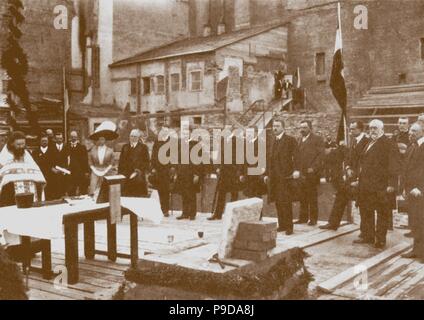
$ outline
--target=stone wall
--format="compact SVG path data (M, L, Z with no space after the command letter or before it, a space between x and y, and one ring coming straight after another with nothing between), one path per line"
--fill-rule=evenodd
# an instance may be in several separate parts
M338 127L340 119L340 113L313 112L303 112L289 113L285 112L281 114L285 120L285 124L287 132L295 137L300 138L299 129L299 125L302 120L308 120L312 121L313 128L313 132L320 135L324 137L329 133L335 140L337 133Z
M424 25L424 3L418 0L404 1L364 1L350 0L341 2L341 15L343 36L345 75L349 95L348 102L350 106L372 86L395 85L399 83L399 73L406 73L406 83L415 83L424 82L424 61L420 56L420 38L424 37L423 31ZM336 111L338 106L331 94L329 83L334 47L337 16L337 4L333 3L304 11L303 15L291 21L289 28L289 64L291 73L295 72L296 68L300 67L302 86L306 88L308 100L313 101L319 110ZM368 10L368 30L357 30L354 26L354 20L357 15L354 11L355 5L365 5ZM325 52L325 76L319 80L315 74L315 53ZM329 2L329 0L300 1L288 0L288 9L300 9Z
M150 49L173 41L179 38L184 38L188 36L189 27L188 20L189 6L185 1L165 0L158 1L118 0L114 0L114 7L113 27L114 33L113 60L117 61Z
M28 58L29 68L27 79L27 84L32 100L36 100L42 97L51 97L60 98L62 90L62 75L63 65L70 66L70 57L69 53L71 38L71 20L74 12L72 1L54 0L46 0L40 1L26 0L22 0L24 7L23 13L25 17L25 21L21 26L21 30L23 34L21 41L21 45ZM68 10L68 28L59 30L55 29L53 22L57 14L54 13L54 8L59 5L65 5ZM3 14L6 8L5 1L1 1L0 8L0 38L5 39L6 28L4 21ZM5 42L3 39L0 43L0 51Z

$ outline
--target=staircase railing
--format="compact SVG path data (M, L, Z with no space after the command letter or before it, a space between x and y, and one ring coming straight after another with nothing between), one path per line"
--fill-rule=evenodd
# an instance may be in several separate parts
M256 121L249 125L252 126L257 126L257 125L261 120L264 121L264 128L265 128L267 124L265 122L266 119L265 118L267 113L269 112L273 112L275 111L274 108L275 107L274 103L270 103L266 109L264 106L264 108L261 112L260 116L256 119ZM293 99L291 98L282 103L282 108L293 101Z
M237 123L243 124L243 120L246 118L247 114L253 110L259 102L260 103L265 103L265 100L263 99L257 99L259 100L255 100L242 114L237 120ZM234 125L233 126L234 128Z

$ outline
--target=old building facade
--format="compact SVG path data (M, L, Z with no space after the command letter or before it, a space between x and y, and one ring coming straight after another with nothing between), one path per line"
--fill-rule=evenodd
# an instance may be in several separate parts
M24 1L26 21L23 27L24 36L22 42L30 62L28 85L33 100L53 99L59 109L61 105L63 66L66 67L71 96L71 125L83 128L84 135L88 135L98 123L107 118L116 118L126 106L130 112L143 114L181 110L223 109L218 101L221 95L219 83L228 76L227 112L240 113L256 100L263 99L268 103L272 102L273 72L280 69L292 75L299 68L302 86L306 94L306 110L292 114L289 118L314 118L317 125L326 128L334 126L340 110L329 89L337 16L337 0L163 0L159 1L113 0L62 1L58 0ZM341 6L345 75L348 91L348 104L352 112L372 93L383 91L396 97L396 104L403 99L402 91L410 92L404 103L419 104L413 97L420 97L414 90L421 90L419 84L424 83L424 23L423 19L424 5L420 0L393 1L373 0L341 0ZM54 7L64 4L69 12L67 29L58 30L53 27ZM371 109L382 97L373 95ZM392 109L395 100L389 95L386 99ZM355 23L360 15L361 19L360 28ZM206 121L203 115L195 121ZM1 89L7 85L3 80Z
M136 110L140 113L148 113L167 112L196 109L202 111L226 107L228 112L243 112L245 108L256 100L263 99L268 103L273 99L274 77L274 71L286 68L285 62L287 53L287 27L279 23L273 25L254 27L229 33L224 32L225 26L221 26L221 34L199 37L176 42L117 62L111 65L112 79L115 85L114 92L118 105L122 108L129 102L132 110ZM224 87L225 92L220 92L219 82L228 80L228 85ZM221 101L220 96L225 96L225 101Z

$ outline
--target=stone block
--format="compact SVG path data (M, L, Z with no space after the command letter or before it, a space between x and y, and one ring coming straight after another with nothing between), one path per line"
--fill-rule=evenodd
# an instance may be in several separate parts
M266 241L248 241L247 244L247 248L245 249L252 251L266 251L272 249L276 247L276 239L272 240Z
M238 259L256 261L256 262L265 260L268 256L266 251L257 251L238 249L234 249L232 253L232 257Z
M263 205L263 200L258 198L251 198L233 202L227 203L223 217L223 228L221 241L218 250L218 254L220 259L224 259L230 257L234 240L235 239L239 224L242 222L252 222L259 221Z

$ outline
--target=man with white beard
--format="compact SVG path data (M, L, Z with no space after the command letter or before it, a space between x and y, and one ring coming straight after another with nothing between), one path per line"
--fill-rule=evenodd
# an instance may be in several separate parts
M399 167L399 153L395 143L384 135L384 125L382 121L375 119L370 122L369 127L369 131L370 141L359 158L359 164L358 195L358 202L361 212L361 218L365 220L363 223L364 229L362 238L354 241L354 243L365 244L372 244L377 248L381 249L385 247L390 213L396 202L395 186L397 186L397 182ZM374 214L377 213L377 222Z

